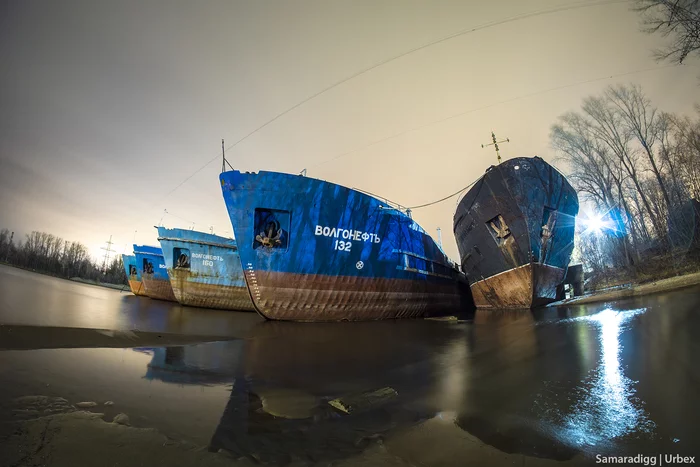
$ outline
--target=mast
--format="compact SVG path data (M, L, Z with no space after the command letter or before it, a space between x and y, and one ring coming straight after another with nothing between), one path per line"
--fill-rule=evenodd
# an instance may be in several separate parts
M224 140L223 137L221 142L222 152L222 173L225 172L226 159L225 158Z
M491 134L492 138L492 143L489 143L485 145L483 144L480 146L483 148L494 145L496 151L498 164L502 163L501 162L501 157L499 152L499 148L498 144L500 143L509 142L509 140L507 137L505 140L497 141L494 131L493 133L493 130Z

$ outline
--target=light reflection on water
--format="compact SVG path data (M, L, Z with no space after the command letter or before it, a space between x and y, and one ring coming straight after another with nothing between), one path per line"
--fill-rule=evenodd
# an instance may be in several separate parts
M445 327L429 358L421 363L420 348L427 343L427 337L417 330L425 330L425 323L378 324L303 326L268 323L257 328L254 340L156 349L145 377L178 384L215 384L224 382L247 385L244 392L259 395L265 412L265 400L274 395L276 406L295 409L299 404L299 389L320 401L336 396L338 390L361 391L389 386L399 391L404 409L415 410L418 419L435 416L442 423L453 424L504 452L521 452L539 457L567 460L581 449L613 449L615 440L631 435L645 437L654 432L655 427L635 394L637 382L626 377L620 360L621 338L634 317L646 312L645 307L626 311L606 309L594 314L560 319L551 327L539 327L530 313L477 316L473 325ZM582 373L552 371L559 361L547 358L566 348L556 345L553 331L560 326L573 329L575 345L586 362L580 366ZM555 391L542 390L532 376L545 371ZM458 335L476 328L476 354ZM250 408L236 399L230 402L229 412L239 415ZM245 433L250 443L254 438L247 423L234 428L239 438ZM221 423L230 429L242 420L223 415ZM257 427L276 425L262 415L255 415ZM554 345L543 352L538 352L535 330L540 330L540 345ZM528 393L540 400L527 407ZM234 356L246 355L244 366ZM375 358L381 353L392 356L386 360ZM381 343L381 348L373 348L372 343ZM362 339L364 346L352 345ZM319 342L325 351L319 353Z
M632 318L645 312L647 308L619 311L608 308L593 315L567 319L562 322L578 322L596 327L601 350L599 364L575 391L575 402L569 414L560 414L560 423L554 422L555 426L563 422L558 436L565 442L576 446L597 445L633 433L652 433L655 425L643 408L643 402L635 396L635 382L624 375L620 363L620 335L627 329L627 325Z

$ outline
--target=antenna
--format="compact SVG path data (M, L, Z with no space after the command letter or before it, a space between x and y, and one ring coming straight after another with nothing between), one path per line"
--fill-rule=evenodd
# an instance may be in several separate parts
M509 140L507 137L505 140L497 141L496 138L495 134L492 130L491 137L492 135L492 143L486 144L487 145L482 144L481 147L484 148L492 145L496 148L495 149L497 155L497 159L499 164L501 163L501 156L500 156L498 144L500 143L509 142Z
M224 140L222 137L222 172L225 172L226 170L226 165L227 165L232 169L230 170L234 170L230 163L226 160L225 153Z
M307 170L305 167L300 173L300 175L305 176L307 175Z
M103 247L100 248L104 250L105 250L105 254L103 262L102 269L104 271L106 271L106 266L109 255L111 252L115 252L115 250L112 250L111 247L113 243L112 240L112 235L110 235L109 241L105 242L107 243L107 248Z
M438 244L440 248L443 248L442 239L441 228L439 227L437 227L438 240Z

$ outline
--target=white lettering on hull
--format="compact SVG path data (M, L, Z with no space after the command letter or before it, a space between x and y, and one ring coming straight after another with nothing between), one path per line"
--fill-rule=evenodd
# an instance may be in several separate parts
M376 234L357 230L339 228L326 226L316 225L314 235L335 238L339 238L347 240L380 243L381 239Z
M224 261L222 257L217 255L211 255L199 253L192 253L192 258L196 259L200 259L214 261Z

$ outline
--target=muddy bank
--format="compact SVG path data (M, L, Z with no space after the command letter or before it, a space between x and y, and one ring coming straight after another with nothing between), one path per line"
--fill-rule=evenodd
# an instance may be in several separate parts
M223 466L250 466L270 464L258 458L235 455L225 449L217 449L167 437L155 429L130 426L128 414L108 416L100 412L101 406L92 407L89 411L71 405L63 398L40 396L28 396L13 400L15 420L0 423L0 457L9 465L49 465L57 467L120 465L125 467L146 465L153 466L166 465L170 467L200 465ZM329 462L317 462L312 459L293 458L282 464L290 467L324 465L347 467L358 465L406 467L420 465L443 466L459 465L466 462L482 465L582 465L582 455L565 462L503 452L454 427L454 423L436 418L387 438L379 436L364 441L368 444L358 455Z
M69 280L89 285L99 286L113 289L130 293L129 284L117 284L102 282L95 281L78 277L73 277L69 279Z
M624 299L639 296L665 292L698 285L700 284L700 273L689 274L641 284L634 284L616 289L598 292L553 303L548 306L554 306L576 304L583 304Z
M180 466L205 465L219 466L232 465L254 465L248 460L235 461L225 454L211 453L196 446L170 439L153 429L145 428L137 428L103 419L104 414L82 411L73 412L50 415L19 422L6 424L4 432L11 431L0 445L0 456L11 466L22 466L49 465L57 467L121 465L126 466L157 465Z
M192 336L178 334L160 333L137 331L123 331L96 329L15 325L0 325L0 350L56 349L61 348L117 348L150 347L169 345L182 345L196 343L230 340L230 337L218 336Z
M160 466L177 467L205 465L210 466L240 466L244 467L262 465L255 460L242 457L236 458L227 451L209 452L207 447L198 446L169 438L153 429L132 427L104 420L103 414L79 411L70 413L47 416L15 424L15 431L0 448L0 456L12 466L26 465L30 466L49 465L54 467L95 466L118 465L122 467L141 466ZM357 457L340 461L332 464L341 467L359 465L409 467L409 463L391 454L381 445L376 445ZM307 461L297 460L285 465L291 467L314 465Z

